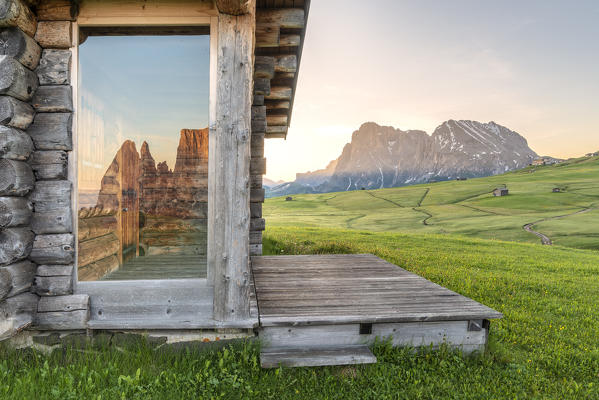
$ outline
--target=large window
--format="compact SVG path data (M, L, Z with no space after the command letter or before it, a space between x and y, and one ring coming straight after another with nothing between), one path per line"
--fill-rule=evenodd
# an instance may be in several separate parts
M205 29L163 29L159 32L122 29L81 29L78 55L77 184L78 220L78 281L191 278L203 278L206 274L207 216L208 204L208 137L210 64L210 39Z

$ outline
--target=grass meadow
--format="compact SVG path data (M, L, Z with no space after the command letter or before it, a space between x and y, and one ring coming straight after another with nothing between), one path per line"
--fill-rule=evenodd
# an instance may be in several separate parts
M599 399L599 255L597 251L433 234L404 234L307 227L273 227L268 229L265 239L266 253L273 254L345 253L371 253L501 311L506 316L501 320L492 322L488 351L468 358L448 350L415 352L411 349L394 349L381 342L373 348L379 363L365 366L262 370L259 365L259 343L248 342L206 351L189 349L184 351L154 350L144 344L123 348L58 349L47 356L32 350L0 350L0 399L379 399Z
M378 232L392 232L434 234L456 234L472 237L534 243L540 243L540 238L523 230L524 224L535 223L532 228L549 236L555 244L578 248L599 250L599 157L575 159L558 165L531 167L501 175L464 181L451 181L395 188L334 193L293 195L293 201L287 201L282 197L267 199L264 208L264 214L269 226L280 227L306 226L313 227L330 227ZM493 189L505 184L511 193L504 197L494 197L491 193ZM560 188L563 192L553 193L553 188Z
M269 198L264 207L268 223L264 238L264 254L371 253L502 312L505 318L492 322L487 352L467 357L446 348L436 351L392 348L383 341L373 347L378 364L357 366L262 370L259 365L259 343L248 341L205 350L190 348L185 350L153 349L143 341L123 348L60 348L47 355L33 350L0 349L0 399L478 399L599 399L599 211L593 208L599 204L599 159L586 159L551 167L531 168L496 177L383 190L295 196L293 201ZM551 237L555 246L541 246L537 237L521 229L524 224L538 221L533 227ZM499 184L508 184L511 195L495 199L488 193ZM563 187L565 193L551 193L552 187ZM584 214L573 214L588 209Z

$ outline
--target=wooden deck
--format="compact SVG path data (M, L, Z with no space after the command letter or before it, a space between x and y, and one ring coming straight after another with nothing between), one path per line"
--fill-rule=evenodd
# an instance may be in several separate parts
M363 346L372 344L376 339L390 339L394 346L438 346L445 343L466 353L484 350L488 339L489 320L502 317L501 313L372 255L301 255L297 256L268 256L252 257L252 267L260 326L259 335L262 342L262 367L342 364L352 359L372 360L371 356L362 359ZM355 351L361 348L362 354Z
M253 258L252 265L261 326L360 323L440 321L455 320L475 320L501 318L502 314L477 302L418 276L372 255L302 255L296 256L265 256Z

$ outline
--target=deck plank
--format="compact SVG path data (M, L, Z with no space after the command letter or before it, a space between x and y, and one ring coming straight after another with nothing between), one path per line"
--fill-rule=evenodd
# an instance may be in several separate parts
M256 256L252 258L252 270L258 311L261 326L362 323L377 322L397 322L442 321L502 318L501 313L372 255L347 255Z
M276 368L280 366L289 367L320 366L341 365L364 364L376 363L377 359L367 346L361 345L351 346L324 348L308 348L306 347L293 349L285 347L281 348L269 348L262 351L260 357L262 368Z

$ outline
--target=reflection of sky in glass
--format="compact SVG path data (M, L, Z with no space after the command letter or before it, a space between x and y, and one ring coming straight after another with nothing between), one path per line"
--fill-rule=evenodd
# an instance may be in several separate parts
M195 129L208 127L209 99L209 35L191 36L90 36L79 48L79 91L80 101L78 123L80 186L82 190L97 189L101 178L123 142L128 139L134 141L139 152L142 142L147 141L156 163L166 160L170 169L174 167L180 129L186 128Z

